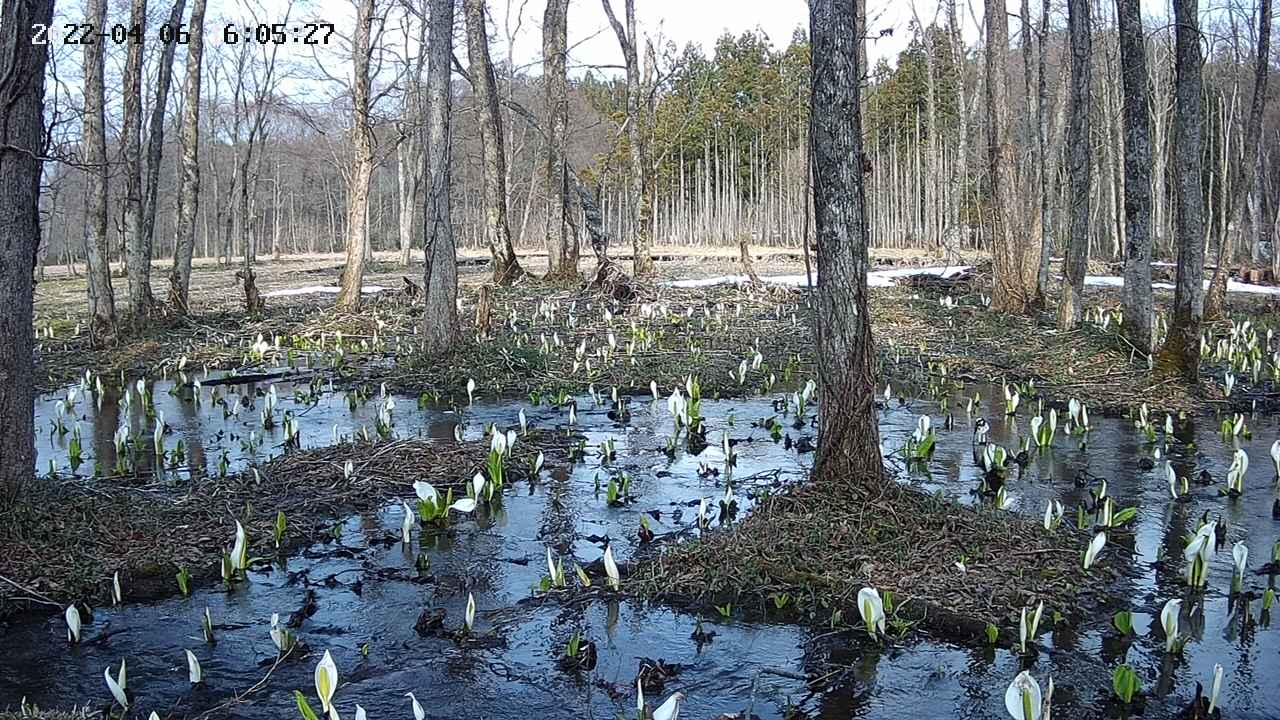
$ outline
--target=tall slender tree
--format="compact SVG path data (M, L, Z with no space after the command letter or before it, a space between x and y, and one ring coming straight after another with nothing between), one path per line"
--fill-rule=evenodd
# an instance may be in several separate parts
M815 318L820 391L823 404L819 442L814 471L821 478L878 481L883 473L874 403L875 390L874 355L867 296L868 238L861 122L859 44L855 7L847 0L810 0L811 66L811 129L814 159L814 197L818 274L817 308Z
M5 429L0 435L0 515L14 506L25 480L33 475L35 463L34 434L34 403L35 391L33 311L34 267L41 236L39 213L41 158L45 155L44 92L47 47L33 42L34 25L51 25L54 0L13 0L0 5L0 111L0 301L4 308L0 319L0 411L0 424Z
M1249 115L1247 119L1241 149L1232 172L1233 179L1232 190L1226 201L1227 226L1222 233L1215 266L1205 303L1205 316L1211 318L1221 317L1225 310L1229 267L1233 261L1235 236L1243 234L1243 214L1246 204L1243 200L1250 196L1257 181L1261 132L1271 60L1270 53L1272 18L1272 0L1260 0L1258 7L1257 53L1255 59L1254 86ZM1253 223L1260 223L1261 219L1254 216Z
M461 334L456 305L457 295L457 271L450 202L452 149L452 111L451 68L453 38L454 0L430 0L427 72L427 191L423 219L425 242L423 345L427 353L447 352L459 341Z
M116 331L116 314L109 262L108 221L108 185L109 169L107 164L105 130L104 41L84 44L83 53L84 91L83 150L87 191L84 235L88 298L91 318L91 334L94 342L99 344L112 340ZM87 17L94 27L106 27L106 0L88 0Z
M1153 306L1151 278L1152 237L1151 140L1146 47L1141 18L1140 0L1116 0L1123 88L1124 144L1125 252L1124 285L1122 294L1123 316L1123 331L1129 342L1143 353L1150 353L1153 348Z
M1177 194L1175 212L1175 234L1177 246L1177 266L1173 317L1160 359L1162 367L1191 381L1198 380L1201 326L1203 317L1204 234L1205 228L1202 177L1204 129L1203 64L1197 0L1174 0L1175 39L1174 146L1173 173Z
M149 316L153 300L150 282L151 258L144 234L141 133L142 129L142 69L145 38L148 32L146 26L147 0L131 0L130 28L141 28L141 33L128 43L123 86L123 113L121 135L124 181L123 216L122 221L128 289L129 311L135 320Z
M1091 32L1091 0L1068 0L1068 29L1071 51L1071 88L1067 144L1068 148L1070 197L1069 204L1070 226L1064 264L1064 282L1057 315L1059 329L1072 329L1078 325L1082 316L1084 286L1090 243L1089 205L1091 176L1090 137L1090 116L1092 45Z
M624 0L625 26L616 18L610 0L602 0L602 5L622 50L626 72L626 131L630 156L630 192L632 199L633 221L631 225L633 240L633 272L637 277L653 273L651 226L653 211L653 180L647 134L649 98L648 82L641 73L635 15L635 0Z
M163 154L168 97L172 85L173 65L178 45L177 33L182 21L186 0L175 0L170 10L167 25L169 29L161 40L162 49L157 70L156 88L150 116L146 149L146 166L144 188L142 237L144 245L144 253L149 257L153 256L155 226L160 170Z
M195 238L195 229L200 191L200 173L199 156L201 84L204 41L203 30L206 0L194 0L189 26L189 41L186 64L181 135L182 156L181 169L176 197L175 247L173 264L169 277L169 303L176 313L189 314L189 293Z
M478 108L482 161L485 234L491 253L493 282L500 285L510 284L524 275L514 250L508 221L504 138L495 73L489 52L485 13L485 0L463 0L471 78Z
M547 0L543 23L543 79L548 129L545 172L547 185L546 210L546 244L549 260L548 279L572 279L578 276L578 246L576 234L572 232L569 221L568 169L565 160L566 147L568 139L569 107L567 91L567 20L568 0Z
M1004 0L984 0L986 33L985 64L985 92L988 120L986 124L988 164L990 183L990 208L991 244L994 268L993 304L997 308L1008 312L1025 313L1034 303L1039 255L1039 248L1018 232L1016 213L1018 207L1015 157L1010 118L1008 57L1009 53L1008 18Z
M346 311L355 310L360 304L364 269L368 244L369 189L374 165L374 135L371 118L371 63L373 48L373 24L380 21L374 17L374 0L358 0L356 20L352 49L352 66L353 80L351 86L353 164L348 192L346 258L336 305Z

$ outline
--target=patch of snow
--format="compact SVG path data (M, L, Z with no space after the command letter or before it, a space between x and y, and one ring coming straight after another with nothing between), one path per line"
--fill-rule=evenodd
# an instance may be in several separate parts
M896 278L930 275L948 279L959 275L969 270L972 266L941 266L936 267L902 268L872 271L867 274L868 287L876 288L894 286ZM706 278L670 281L663 284L669 287L680 288L702 288L723 285L748 283L749 279L747 275L726 275ZM805 287L808 281L804 274L788 275L764 276L760 278L761 282L774 285L793 287ZM815 285L817 280L816 272L814 278Z
M1280 287L1272 286L1263 286L1229 280L1227 288L1229 292L1237 292L1251 294L1280 295ZM1114 276L1086 276L1085 281L1086 285L1113 287L1123 287L1124 281L1122 277ZM1152 284L1153 289L1174 290L1175 286L1170 283L1156 282ZM1208 289L1209 281L1205 280L1203 284L1205 289Z
M264 293L263 297L267 298L280 297L288 297L318 294L324 294L337 295L341 288L335 286L305 286L307 287L292 288L276 290ZM364 285L361 290L362 294L374 294L386 291L386 287L374 285Z

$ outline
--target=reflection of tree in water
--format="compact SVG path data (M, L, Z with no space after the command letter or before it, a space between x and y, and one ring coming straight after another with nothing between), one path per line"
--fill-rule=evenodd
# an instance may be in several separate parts
M97 398L92 394L84 393L81 400L85 408L90 409L92 426L93 456L104 474L114 474L116 459L114 436L120 422L119 393L103 389L101 407L93 411Z
M849 718L862 716L871 708L876 686L876 672L883 650L867 638L847 637L848 642L807 642L801 663L804 674L811 678L831 676L818 691L815 717L845 720Z

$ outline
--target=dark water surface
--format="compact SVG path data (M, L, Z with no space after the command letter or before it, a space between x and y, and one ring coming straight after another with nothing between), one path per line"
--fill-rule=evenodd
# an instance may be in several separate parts
M455 521L448 536L413 536L412 548L383 540L400 532L401 507L347 519L340 540L315 545L276 568L252 572L235 592L203 587L188 597L96 609L81 646L68 647L62 616L20 618L2 629L6 650L0 658L0 708L25 698L41 706L108 705L103 670L127 658L132 717L195 717L260 683L276 654L268 633L271 614L298 610L307 589L314 590L319 609L295 631L311 652L277 667L262 688L213 717L298 718L292 692L300 688L316 703L311 673L325 649L331 651L342 677L335 701L343 717L353 717L357 702L374 718L413 717L405 692L414 692L430 717L542 718L635 716L635 676L642 657L683 665L652 703L679 689L688 695L681 717L706 718L748 710L763 718L800 716L939 719L1005 717L1003 694L1022 664L1010 649L973 648L927 639L877 649L861 633L833 634L787 624L702 617L714 639L701 645L690 638L698 618L671 609L601 596L567 602L538 595L548 545L569 567L599 560L607 536L620 563L634 556L640 513L661 511L653 531L695 538L698 501L707 497L713 509L724 494L723 477L702 476L699 465L722 468L721 434L740 440L733 488L743 516L753 498L804 478L812 456L787 449L751 421L778 415L793 438L802 435L771 406L778 393L765 398L704 402L710 447L699 456L662 454L673 423L664 403L636 400L630 425L616 426L589 398L579 397L578 430L588 437L588 458L571 470L508 486L500 507ZM1269 560L1280 526L1270 515L1276 491L1268 449L1279 433L1275 418L1249 418L1254 440L1240 442L1252 460L1241 499L1219 498L1216 486L1193 485L1191 502L1171 502L1162 463L1138 469L1154 448L1128 419L1093 417L1087 452L1066 434L1063 416L1054 446L1008 483L1011 510L1039 520L1049 499L1061 499L1070 523L1086 490L1072 481L1080 472L1107 478L1118 507L1136 506L1133 547L1109 543L1101 563L1130 569L1108 590L1135 615L1137 638L1127 655L1149 696L1143 718L1177 718L1199 681L1209 686L1215 662L1226 668L1220 704L1229 718L1280 718L1278 630L1260 626L1246 632L1229 599L1232 544L1244 540L1250 551L1246 587L1260 593L1269 579L1252 572ZM188 452L179 475L213 473L224 451L231 472L281 450L278 426L253 454L240 444L258 425L266 385L223 387L227 396L253 395L254 405L229 418L206 397L201 409L170 395L162 381L153 392L169 426L168 449L181 437ZM1057 718L1104 717L1116 658L1102 642L1110 612L1078 628L1053 628L1047 611L1040 641L1045 650L1029 669L1043 684L1053 675ZM945 430L937 402L894 402L881 414L884 452L892 461L922 413L931 411L939 447L927 470L904 474L904 481L972 503L980 474L971 455L971 418L955 406L955 429ZM1165 599L1184 596L1182 541L1204 511L1229 521L1228 542L1211 563L1202 624L1178 661L1165 660L1158 617ZM514 427L521 406L533 427L564 425L565 412L545 406L479 403L462 413L417 407L416 399L396 397L395 434L452 440L455 423L476 438L488 421ZM351 411L342 393L322 394L314 405L292 399L307 383L276 382L280 410L297 414L303 448L323 445L375 423L377 396ZM1207 416L1178 423L1167 454L1180 474L1195 478L1204 469L1221 485L1233 448L1218 435L1218 420ZM112 435L125 417L150 448L151 428L136 402L128 415L110 401L98 413L90 393L66 414L80 418L86 472L115 464ZM420 636L413 627L422 610L444 608L446 629L460 628L469 592L477 599L479 639L461 643L445 635ZM594 672L568 673L558 666L566 642L575 631L596 644L600 660ZM1034 408L1023 407L1015 429L988 404L973 414L992 423L991 439L1014 449ZM616 509L604 501L609 476L630 475L635 503ZM41 437L39 468L53 460L67 472L67 437ZM204 669L205 685L189 686L184 648L196 653ZM50 428L61 393L38 404L37 427ZM207 606L216 628L217 645L202 642L199 619ZM603 465L593 449L608 436L616 439L617 459ZM429 578L421 582L413 565L419 551L431 560ZM1000 389L982 387L984 399Z

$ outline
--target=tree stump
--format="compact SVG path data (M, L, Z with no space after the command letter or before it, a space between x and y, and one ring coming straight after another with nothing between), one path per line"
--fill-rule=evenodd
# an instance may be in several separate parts
M489 335L492 313L491 286L487 284L480 286L479 295L475 315L475 325L478 334L485 336Z
M247 314L251 316L257 316L262 314L265 308L265 303L261 294L256 285L255 275L251 268L244 268L236 272L236 277L242 280L243 289L245 297L245 305Z

